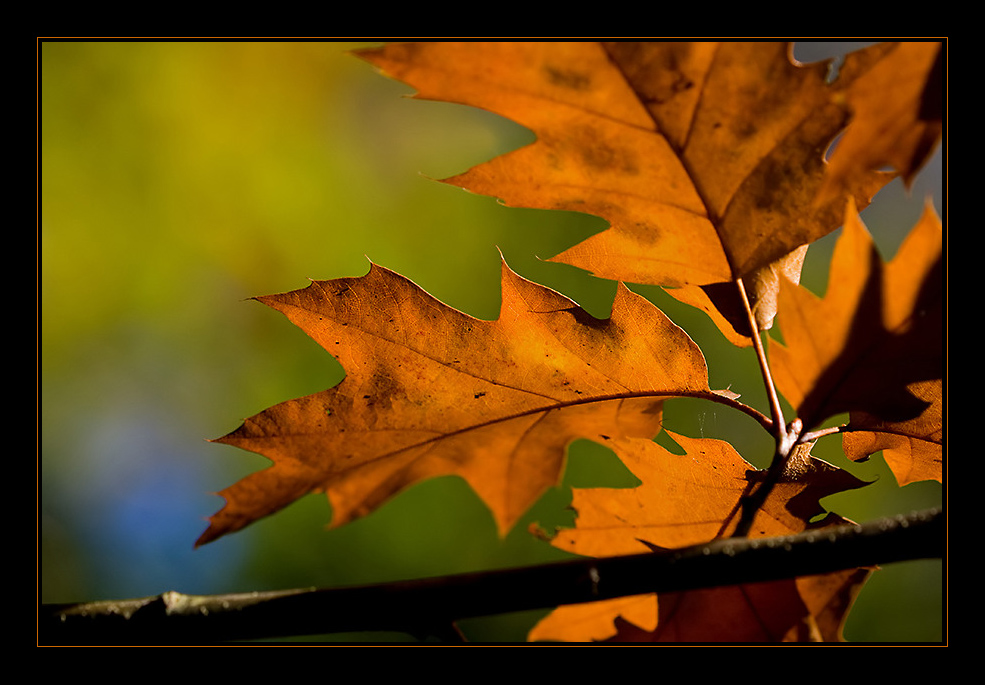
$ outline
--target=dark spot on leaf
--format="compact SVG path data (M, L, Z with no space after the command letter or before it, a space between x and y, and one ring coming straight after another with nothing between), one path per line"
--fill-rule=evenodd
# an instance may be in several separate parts
M609 324L609 319L597 319L580 307L572 307L565 310L572 315L579 324L586 326L599 331L605 330Z
M634 176L639 174L639 163L633 151L625 147L615 148L603 143L600 136L593 132L590 128L586 128L584 132L580 134L586 140L592 140L592 144L583 146L580 150L581 159L586 166L610 173L614 172Z
M591 85L591 80L588 75L569 69L549 65L545 65L543 70L549 82L555 85L571 89L580 91L588 89Z

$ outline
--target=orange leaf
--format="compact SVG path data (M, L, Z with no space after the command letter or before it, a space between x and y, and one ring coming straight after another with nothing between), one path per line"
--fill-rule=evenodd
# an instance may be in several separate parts
M600 557L639 553L657 548L681 548L728 536L738 519L740 500L760 475L725 441L691 438L668 433L686 452L677 455L647 439L618 439L608 443L643 484L629 489L596 488L575 491L572 506L577 511L576 528L559 532L552 544L580 555ZM823 624L823 639L838 639L841 621L832 624L831 607L840 606L845 610L833 618L843 619L851 602L831 600L858 584L851 572L833 581L835 574L759 585L732 586L659 595L655 605L652 594L610 602L562 607L559 616L549 615L531 632L531 639L578 641L605 639L661 641L752 641L785 639L805 621L816 620ZM865 485L850 474L808 455L808 446L801 447L765 504L751 537L775 537L843 521L830 514L820 522L811 521L825 512L818 501L825 496Z
M686 451L684 455L674 454L653 441L644 439L620 439L607 442L642 484L634 488L619 489L605 488L575 490L572 506L578 513L576 528L560 531L553 541L554 546L582 555L602 557L643 552L655 547L678 548L702 543L730 535L738 519L740 498L756 483L759 472L741 457L728 442L710 439L694 439L667 432ZM824 512L818 501L821 497L863 486L862 482L842 470L806 454L791 459L787 472L765 504L751 537L784 535L804 531L812 518Z
M729 342L742 348L753 345L745 305L735 283L730 282L701 286L689 286L665 289L667 293L680 301L702 310L712 319ZM799 283L803 264L808 246L804 245L766 267L757 270L743 279L750 305L759 331L771 329L775 318L780 281L785 278L794 283Z
M787 636L786 641L816 641L831 642L842 641L845 621L858 594L875 569L861 568L830 573L819 576L802 577L797 579L799 592L811 616L808 622L798 627L798 631L811 631L807 636Z
M251 475L220 493L227 501L197 544L206 543L282 508L308 492L327 492L337 525L366 514L403 489L426 478L454 474L466 479L490 508L502 533L509 529L546 489L558 483L567 444L576 438L651 437L659 431L663 398L674 395L711 396L704 357L687 335L649 302L620 285L608 320L596 320L559 293L519 277L503 263L501 315L496 321L477 320L442 304L407 279L374 264L366 277L316 281L305 289L258 299L284 314L341 361L348 375L336 388L277 405L245 421L241 427L218 441L269 456L274 466Z
M770 642L837 642L843 640L842 629L852 602L871 572L866 569L856 569L826 575L666 594L637 599L635 605L624 605L611 622L616 632L606 639L610 642L685 642L698 643L721 642L735 643ZM655 601L659 607L654 616L646 616L645 609Z
M817 426L828 417L845 412L866 412L881 421L896 423L913 419L928 409L928 402L916 397L907 387L915 383L942 378L943 309L942 230L940 222L930 205L889 265L883 263L854 207L849 201L844 229L833 254L828 288L823 300L804 288L786 282L780 291L779 314L785 345L770 341L771 363L777 387L797 410L806 427Z
M847 111L835 95L852 83L847 76L826 84L827 64L794 64L787 43L767 42L682 43L494 42L394 44L357 54L418 90L416 97L462 103L493 111L533 130L538 141L445 181L474 192L498 197L508 205L584 212L605 218L611 227L553 258L614 280L678 287L726 284L757 272L839 227L843 197L819 205L814 201L824 176L823 152L847 122ZM862 207L893 175L870 172L853 177L850 193ZM847 56L843 73L856 77L882 55L885 49L877 46Z
M940 379L910 385L909 390L918 398L928 403L928 408L915 419L900 422L882 421L863 412L851 412L849 430L843 437L843 450L850 459L860 461L879 451L883 451L883 457L894 474L900 486L923 480L935 480L943 483L943 414L942 381Z
M843 96L853 111L853 120L831 157L827 178L819 194L819 201L833 198L851 184L851 180L859 174L888 165L898 170L907 184L935 150L942 134L943 104L943 45L939 42L905 42L893 44L887 56L850 85Z
M539 621L527 637L531 641L584 642L606 641L613 642L837 642L843 640L843 626L855 597L872 572L867 569L855 569L818 576L681 592L641 595L576 605L561 606Z
M653 594L624 597L583 604L560 606L538 622L528 635L528 641L579 642L602 641L613 637L615 620L621 618L646 631L654 631L657 625L657 596Z
M660 594L656 599L658 610L655 629L647 630L636 624L628 616L621 616L613 622L617 632L608 640L614 642L659 642L692 643L727 642L732 643L779 642L808 617L808 612L798 592L797 585L793 579L763 583L711 588L692 591Z

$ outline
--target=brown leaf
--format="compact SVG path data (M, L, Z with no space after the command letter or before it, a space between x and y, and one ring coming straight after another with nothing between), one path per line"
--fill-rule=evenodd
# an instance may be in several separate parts
M687 454L676 455L649 439L614 439L607 443L642 483L638 488L619 488L575 489L572 506L578 513L576 528L559 532L553 542L555 546L578 554L601 557L643 552L656 547L676 549L731 535L739 516L738 505L741 498L757 481L760 474L725 441L709 439L695 439L667 432ZM786 474L767 501L751 536L777 536L803 531L812 518L825 512L817 500L828 495L865 485L846 472L805 454L791 461Z
M665 593L653 598L659 605L658 617L652 630L634 622L632 613L622 613L612 622L618 632L607 640L613 642L682 642L701 643L718 642L741 643L766 642L843 642L843 627L851 606L861 587L871 574L870 569L852 569L818 576L675 593ZM641 615L643 606L641 601L634 607L623 607Z
M702 643L725 642L841 642L846 617L861 587L871 574L870 569L855 569L826 575L673 593L640 595L584 604L558 607L536 625L527 638L531 641L578 642L683 642Z
M530 632L527 639L532 642L548 641L555 642L595 642L610 639L615 633L615 621L624 620L644 631L655 631L657 624L658 607L656 594L637 595L583 604L560 606L538 622Z
M834 642L844 641L843 631L845 623L854 602L862 587L875 570L870 568L858 568L816 576L801 577L797 579L798 590L808 610L810 618L807 622L797 627L795 633L787 636L786 641L797 642L813 641Z
M826 64L798 65L791 60L789 44L773 42L676 43L614 42L423 43L395 44L357 54L418 90L416 97L467 104L496 112L534 131L538 141L445 181L474 192L498 197L508 205L584 212L605 218L611 227L553 258L609 279L674 287L723 285L766 269L790 253L839 227L843 196L821 205L814 202L824 174L823 152L847 122L847 112L838 95L886 52L880 45L847 56L842 77L829 85ZM861 208L893 175L870 172L852 178L850 193ZM775 291L768 287L755 298L766 302Z
M609 638L609 642L738 643L783 642L786 635L807 619L809 614L799 594L796 581L790 579L763 583L711 588L692 591L660 594L656 599L659 610L655 630L649 631L633 624L630 619L620 616L614 623L617 633Z
M705 360L690 338L649 302L620 285L608 320L596 319L556 292L519 277L503 263L501 315L496 321L480 321L440 303L407 279L374 264L367 276L314 282L305 289L258 299L283 313L343 363L347 376L337 387L277 405L245 421L239 429L218 440L270 457L274 465L247 477L219 494L227 500L197 544L202 544L239 529L311 492L325 492L332 504L334 526L366 514L402 490L426 478L455 474L467 480L490 508L501 531L506 532L546 489L556 484L563 467L566 446L575 438L653 437L660 429L662 399L677 394L709 396Z
M943 413L942 380L937 380L912 384L909 389L916 397L928 403L927 409L914 419L900 422L883 421L863 412L852 412L850 416L849 429L843 436L843 450L850 459L860 461L879 451L883 451L883 457L894 474L900 486L923 480L935 480L943 483Z
M895 42L885 57L850 85L842 96L853 112L853 119L831 157L827 177L817 199L822 202L833 198L851 186L852 180L870 170L889 165L898 170L907 185L935 150L941 138L943 126L943 43L931 42Z
M739 518L739 501L762 473L755 471L728 443L717 440L688 438L668 433L686 452L677 456L649 439L620 439L608 443L643 484L635 488L620 489L604 488L575 490L571 507L577 511L576 528L558 532L553 545L583 556L603 557L685 547L728 536ZM529 638L540 640L586 641L603 639L661 641L781 641L796 633L802 622L821 622L823 639L837 639L841 622L832 623L833 597L842 597L833 585L846 590L853 584L827 576L810 579L779 581L765 585L746 585L628 598L619 601L562 607L537 625ZM806 448L793 457L786 473L767 500L751 537L774 537L844 521L830 514L818 524L811 521L825 512L819 501L822 497L865 485L848 473L811 456ZM843 619L851 602L844 601L838 618Z
M927 401L919 399L907 387L915 383L942 378L943 308L942 231L940 222L930 205L890 264L884 264L851 202L847 210L843 235L839 239L832 259L828 288L823 300L802 287L787 283L781 288L779 314L785 345L770 341L771 368L778 388L796 409L806 428L816 426L828 417L845 412L865 412L881 420L895 423L912 420L929 407Z
M665 289L667 293L680 301L702 310L712 319L729 342L740 347L752 346L751 331L744 303L736 282L730 282L701 286L689 286ZM799 283L802 269L808 246L804 245L766 267L757 270L743 280L757 326L757 332L772 328L777 309L777 300L780 282L784 278L794 283Z

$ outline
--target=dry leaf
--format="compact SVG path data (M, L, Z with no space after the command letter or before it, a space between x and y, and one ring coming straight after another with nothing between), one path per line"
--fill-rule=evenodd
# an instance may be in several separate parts
M270 514L310 492L325 492L331 501L336 525L369 513L403 489L426 478L456 474L467 480L489 507L504 534L546 489L559 482L567 445L576 438L651 437L659 431L663 398L674 395L711 396L704 358L689 337L648 301L620 286L609 319L599 321L556 292L519 277L503 263L501 315L496 321L481 321L443 305L407 279L374 264L367 276L314 282L305 289L257 299L279 310L341 361L347 375L336 388L277 405L245 421L239 429L217 441L267 455L275 464L218 493L227 500L197 544L204 544Z
M805 288L787 283L781 288L779 314L785 345L770 341L770 360L777 387L796 409L806 427L815 427L827 418L843 412L865 412L894 423L912 420L928 408L928 401L916 397L907 389L910 384L943 378L943 306L942 231L940 222L930 206L889 265L883 263L853 205L849 202L843 235L839 239L833 255L828 288L824 298L819 298Z
M944 99L943 88L943 44L939 42L902 42L893 44L887 56L852 83L841 96L853 112L853 119L831 157L827 177L818 197L819 202L828 201L851 187L853 179L870 170L889 165L899 171L907 186L936 149L942 135Z
M576 528L559 531L553 545L583 556L604 557L686 547L729 536L740 515L739 501L761 476L724 441L692 438L667 433L686 453L678 455L647 439L612 440L609 444L642 483L636 488L575 489L572 507L577 513ZM621 641L688 641L695 642L780 641L797 636L803 623L813 624L823 640L837 640L850 604L844 593L854 596L859 580L855 572L773 582L626 598L622 600L561 607L536 626L529 639L579 641L606 639ZM822 497L865 485L849 473L811 456L806 448L797 455L763 507L751 537L772 537L845 522L827 513L819 503Z
M787 255L839 227L844 197L819 205L814 201L825 173L824 151L847 122L848 114L839 95L884 56L887 47L876 46L848 55L839 80L827 84L827 63L799 65L790 58L790 44L775 42L618 42L426 43L394 44L357 54L418 90L416 97L467 104L498 113L534 131L537 142L445 180L473 192L499 197L507 205L584 212L605 218L611 227L553 258L613 280L677 287L722 285L770 268ZM852 177L849 193L861 208L893 175L869 171ZM776 289L756 293L757 283L746 285L759 301L771 301Z

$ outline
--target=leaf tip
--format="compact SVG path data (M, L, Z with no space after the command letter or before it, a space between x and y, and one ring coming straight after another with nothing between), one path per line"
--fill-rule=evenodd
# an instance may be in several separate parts
M217 530L213 522L213 517L206 519L209 523L209 525L196 540L193 545L193 549L197 549L216 540L225 533ZM215 495L219 493L211 493Z

